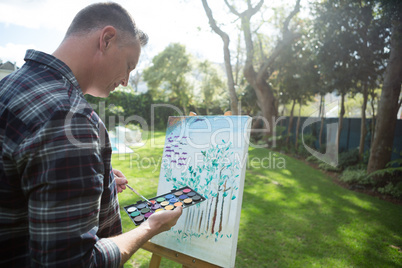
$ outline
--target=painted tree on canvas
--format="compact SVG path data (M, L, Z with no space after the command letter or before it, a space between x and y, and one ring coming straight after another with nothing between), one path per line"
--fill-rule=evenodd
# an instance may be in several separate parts
M225 223L227 223L230 213L230 202L235 199L237 194L239 177L240 175L238 171L240 170L238 161L234 156L233 150L230 150L232 146L231 142L227 143L222 139L222 143L201 152L202 156L202 164L196 165L190 165L181 171L179 178L173 175L173 167L167 160L163 165L166 181L173 183L173 187L177 189L188 185L208 199L202 209L198 209L190 212L187 216L183 235L196 234L211 235L215 235L216 239L223 236L221 233L224 228ZM175 153L170 147L175 145L167 146L168 155ZM226 210L224 209L226 202L229 202ZM178 164L176 160L172 160L174 164Z

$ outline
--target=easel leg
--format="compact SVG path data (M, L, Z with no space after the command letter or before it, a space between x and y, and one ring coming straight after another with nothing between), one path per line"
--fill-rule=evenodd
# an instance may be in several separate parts
M161 259L162 257L154 253L153 252L149 266L149 268L159 268L161 261Z
M152 242L148 241L141 247L144 249L152 253L151 261L150 262L149 268L159 268L161 261L162 257L172 260L180 264L182 264L182 268L188 268L192 267L201 268L221 268L214 264L209 263L205 261L201 260L195 258L182 253L177 252L171 249L166 248L152 243Z

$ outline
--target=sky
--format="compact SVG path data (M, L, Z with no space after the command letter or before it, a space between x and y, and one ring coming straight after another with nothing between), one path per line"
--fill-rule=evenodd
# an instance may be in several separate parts
M148 34L150 38L148 45L144 48L140 59L139 68L142 64L149 63L153 56L164 50L171 43L180 43L186 46L187 51L199 58L219 63L223 61L223 44L221 38L211 30L201 0L115 0L127 9L134 19L138 27ZM58 46L62 40L67 29L77 12L86 6L99 1L80 0L0 0L0 58L3 62L7 61L16 62L20 68L24 62L23 58L27 49L36 49L51 54ZM236 17L229 13L222 0L209 0L208 3L212 10L215 18L224 31L228 32L231 37L231 45L233 50L238 33ZM273 2L279 3L288 2L292 3L296 0L285 0L281 1L267 1L271 6ZM263 16L271 16L267 13Z
M177 42L185 45L188 51L198 57L208 59L215 62L223 62L222 42L219 36L211 31L208 21L200 0L127 0L125 1L115 1L127 9L134 19L138 27L148 34L150 38L148 45L144 48L142 58L151 58L161 51L171 43ZM7 61L16 62L19 67L24 63L23 59L27 49L36 49L51 54L61 42L68 27L76 13L87 5L99 1L79 0L59 1L41 0L0 0L0 58L3 62ZM214 13L218 16L225 17L231 23L230 17L218 7ZM217 1L210 1L209 5L213 8Z

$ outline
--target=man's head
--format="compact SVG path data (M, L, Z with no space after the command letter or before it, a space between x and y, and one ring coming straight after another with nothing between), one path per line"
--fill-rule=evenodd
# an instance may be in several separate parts
M130 72L135 68L138 62L141 51L141 47L147 44L148 40L148 36L137 28L134 21L126 10L116 3L97 3L89 6L80 11L73 20L60 47L55 51L54 55L65 62L72 70L78 81L84 94L88 94L100 97L107 97L111 91L121 84L126 87L128 81Z
M135 38L140 41L141 46L145 46L148 41L148 36L143 32L137 28L134 21L128 12L121 6L115 3L97 3L88 6L80 11L75 17L67 31L65 38L76 35L84 35L96 30L102 29L107 26L112 26L122 33L125 38Z

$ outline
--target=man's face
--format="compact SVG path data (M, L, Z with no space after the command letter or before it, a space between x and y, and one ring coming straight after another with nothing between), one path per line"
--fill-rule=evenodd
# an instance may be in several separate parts
M93 77L95 77L93 86L90 94L99 97L107 97L114 89L120 85L127 86L130 72L135 69L138 62L141 51L141 46L138 40L133 39L130 41L124 42L120 42L117 39L109 44L110 46L103 55L100 65L96 68L97 70Z

